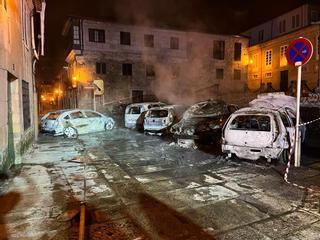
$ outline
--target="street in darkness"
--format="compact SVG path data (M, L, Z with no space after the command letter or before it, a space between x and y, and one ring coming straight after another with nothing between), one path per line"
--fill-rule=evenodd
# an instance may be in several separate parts
M295 187L284 182L281 168L270 165L232 160L226 160L219 154L203 152L199 150L181 148L170 141L157 137L149 136L130 130L118 128L111 131L82 136L74 140L41 136L38 142L26 156L24 164L13 171L14 176L0 187L5 194L0 199L2 201L13 192L19 192L19 196L10 196L18 199L14 209L0 217L6 220L6 228L12 239L77 239L77 216L80 204L83 199L84 176L86 175L87 239L303 239L316 239L320 233L318 196L307 190ZM304 168L300 171L296 170L290 175L290 179L302 184L312 183L316 186L319 180L319 164L315 164L312 168ZM84 162L86 166L84 175ZM42 224L32 225L37 222Z

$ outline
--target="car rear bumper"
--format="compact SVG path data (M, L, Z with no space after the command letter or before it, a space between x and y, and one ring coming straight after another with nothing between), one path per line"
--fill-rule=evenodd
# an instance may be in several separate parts
M239 146L230 145L226 144L222 144L222 152L225 153L230 154L228 153L235 154L238 158L245 159L253 160L257 160L261 157L263 157L267 159L277 159L280 155L284 149L282 148L259 148L255 147Z

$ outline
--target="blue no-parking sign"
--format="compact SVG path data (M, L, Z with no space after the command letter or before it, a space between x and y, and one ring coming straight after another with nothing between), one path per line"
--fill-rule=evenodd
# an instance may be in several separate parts
M313 53L313 46L309 39L300 37L302 38L295 39L289 46L286 52L286 57L289 64L296 66L296 63L301 63L301 65L303 65L307 63L311 58Z

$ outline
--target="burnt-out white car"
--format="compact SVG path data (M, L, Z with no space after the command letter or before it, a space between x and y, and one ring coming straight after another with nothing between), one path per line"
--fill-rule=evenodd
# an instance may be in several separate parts
M257 160L262 157L269 161L276 159L282 162L286 162L290 148L290 138L292 138L295 130L294 119L290 117L290 113L283 109L274 109L258 107L249 107L238 110L229 117L224 126L222 132L222 152L229 155L230 158L232 154L241 159Z
M78 134L83 134L107 130L111 130L114 128L115 124L114 120L110 117L104 115L98 112L90 110L76 109L71 110L60 110L55 112L51 112L45 115L41 120L41 132L51 134L55 136L64 135L69 138L73 138L78 136Z
M152 108L147 111L144 118L144 125L143 125L145 133L152 134L162 135L164 133L169 133L171 126L181 120L183 114L187 108L186 106L182 105L168 105L168 106Z

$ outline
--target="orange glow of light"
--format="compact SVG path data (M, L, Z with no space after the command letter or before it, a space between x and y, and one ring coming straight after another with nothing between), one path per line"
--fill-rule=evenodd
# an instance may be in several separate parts
M250 59L249 63L252 64L253 64L253 59Z

